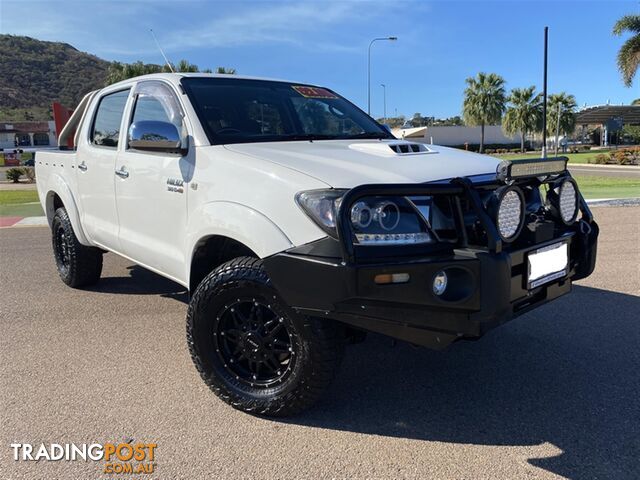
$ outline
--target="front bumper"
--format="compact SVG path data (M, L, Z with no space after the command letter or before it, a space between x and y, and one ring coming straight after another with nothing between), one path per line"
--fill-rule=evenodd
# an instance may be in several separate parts
M348 248L343 248L344 255L340 258L321 254L327 249L322 245L299 247L265 258L264 265L274 285L288 305L303 314L334 319L363 330L377 332L415 344L440 349L461 338L478 338L491 329L530 310L570 292L573 281L590 275L595 266L598 227L582 199L583 219L554 238L519 249L503 250L499 244L483 248L465 246L444 252L425 255L363 262L353 259ZM567 275L535 288L527 288L528 266L527 255L532 251L559 242L568 242L569 262ZM449 279L447 293L440 297L432 292L433 277L441 270L447 272ZM377 274L409 274L409 282L396 284L377 284L374 280Z
M469 249L456 250L451 256L359 266L297 253L293 251L281 253L265 259L265 267L274 285L288 304L303 314L334 319L359 328L380 333L419 345L440 349L461 338L478 338L491 329L521 314L570 292L572 281L590 274L594 267L598 230L594 221L589 233L575 232L554 240L515 252L493 254L488 252ZM569 242L570 268L567 276L530 290L526 286L526 256L530 251L559 241ZM447 300L433 294L432 283L435 273L442 270L448 272L454 293ZM377 274L409 273L408 283L379 285L373 280Z

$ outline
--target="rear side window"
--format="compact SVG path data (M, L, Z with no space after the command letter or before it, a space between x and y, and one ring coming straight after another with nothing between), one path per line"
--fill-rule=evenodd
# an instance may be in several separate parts
M100 101L96 114L91 134L91 142L95 145L110 147L117 147L120 133L121 122L129 92L129 89L104 96Z

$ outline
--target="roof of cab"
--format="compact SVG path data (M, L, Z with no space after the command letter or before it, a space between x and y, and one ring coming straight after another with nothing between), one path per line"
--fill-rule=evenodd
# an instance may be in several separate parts
M280 82L291 83L297 83L286 80L261 77L247 76L232 74L199 73L198 73L176 72L178 73L156 73L139 76L126 79L109 86L110 87L116 85L125 85L142 80L151 80L155 79L168 81L178 86L181 78L185 77L192 78L221 78L243 80L256 80ZM299 82L300 85L309 85L307 82Z

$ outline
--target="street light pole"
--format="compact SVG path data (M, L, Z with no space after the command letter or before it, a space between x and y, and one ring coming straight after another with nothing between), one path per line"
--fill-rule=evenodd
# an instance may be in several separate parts
M560 127L560 121L562 109L562 103L559 102L558 104L557 121L556 126L555 147L555 155L557 158L558 152L559 135Z
M369 45L368 52L368 106L367 113L371 116L371 48L374 42L379 41L396 41L398 37L392 36L388 37L381 37L372 39Z
M383 103L384 107L383 114L383 123L386 124L386 86L385 84L381 84L381 85L383 88Z

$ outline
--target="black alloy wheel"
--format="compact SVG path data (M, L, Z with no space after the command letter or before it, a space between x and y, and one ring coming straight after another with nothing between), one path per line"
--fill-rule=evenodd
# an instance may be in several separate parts
M337 322L301 315L287 305L274 287L260 259L252 257L239 257L217 267L199 284L191 299L187 315L187 341L192 359L203 380L218 397L236 409L255 414L280 417L296 414L312 405L322 394L331 382L340 365L346 341L345 328Z
M218 327L214 336L215 349L223 363L236 377L240 381L253 387L268 388L279 382L283 382L293 369L295 358L293 335L284 323L284 318L276 313L270 305L252 298L243 298L224 306L219 313L217 320Z

